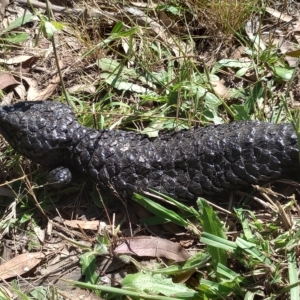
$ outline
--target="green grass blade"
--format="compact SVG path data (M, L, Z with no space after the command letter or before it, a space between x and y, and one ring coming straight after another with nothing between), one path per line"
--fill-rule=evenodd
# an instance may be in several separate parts
M182 298L170 297L164 296L158 295L160 296L154 295L149 295L148 293L138 292L111 287L99 285L95 285L87 283L85 283L77 281L72 281L60 279L61 280L65 282L81 288L92 290L94 291L97 290L104 292L120 295L135 297L138 297L138 299L157 300L182 300ZM198 298L194 298L192 299L196 299Z
M288 276L290 284L291 285L292 285L298 282L298 270L297 263L296 254L294 250L292 250L287 253L288 267ZM300 299L299 295L300 293L299 284L290 289L290 299L293 300L298 300Z
M167 221L169 221L180 226L186 227L190 224L187 221L182 218L177 214L171 210L165 208L161 205L149 199L148 198L135 193L133 196L133 200L137 202L138 203L157 216Z
M235 242L229 241L227 239L221 238L217 236L204 232L203 231L200 241L201 242L207 245L208 245L222 249L232 252L236 250L237 248L237 246Z
M249 242L245 240L238 237L236 240L236 245L244 251L249 254L254 258L255 258L263 263L264 263L271 267L275 270L276 267L272 263L270 259L265 255L257 248L257 244Z
M205 199L201 198L196 201L202 213L199 219L203 228L204 232L209 233L215 236L223 239L227 239L226 235L224 231L224 227L222 223L215 212ZM227 264L227 254L225 250L221 248L213 246L208 246L208 251L212 258L212 263L216 271L218 263L225 265Z
M193 207L189 207L181 202L178 201L168 196L154 190L150 189L148 190L150 190L154 193L160 196L170 202L178 208L182 210L192 214L196 216L194 217L198 217L199 215L199 214Z

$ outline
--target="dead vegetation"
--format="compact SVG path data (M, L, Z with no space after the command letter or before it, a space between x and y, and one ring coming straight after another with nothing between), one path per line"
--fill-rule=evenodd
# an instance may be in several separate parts
M25 100L46 100L65 101L77 112L83 124L97 128L119 128L141 132L154 137L160 130L255 119L277 122L292 121L298 131L299 81L298 67L300 30L299 2L291 1L273 4L254 0L171 1L155 2L94 1L84 2L57 1L47 2L20 0L11 2L0 0L0 87L2 104ZM298 275L299 250L298 245L299 228L298 183L278 183L235 194L235 202L227 196L208 199L222 207L214 207L216 214L203 199L197 203L196 209L168 198L166 204L162 195L136 196L135 201L124 203L112 201L94 186L77 183L58 191L48 186L45 172L19 156L1 142L1 191L2 203L0 227L1 240L0 299L119 299L252 299L299 298Z

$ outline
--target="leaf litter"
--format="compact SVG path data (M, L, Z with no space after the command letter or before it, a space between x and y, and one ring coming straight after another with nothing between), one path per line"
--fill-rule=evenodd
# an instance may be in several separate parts
M274 111L273 107L280 104L277 95L285 91L279 87L293 77L293 68L299 55L299 17L295 19L275 8L266 7L266 11L272 18L267 20L249 16L245 29L252 46L233 43L229 45L213 38L204 48L196 37L202 29L210 25L202 21L194 8L188 28L183 23L184 15L178 7L163 4L159 7L132 2L127 5L100 5L96 7L72 7L52 6L56 19L70 17L70 11L76 19L69 23L79 27L82 21L87 29L94 30L90 17L101 17L101 39L88 45L89 41L70 26L61 30L60 22L51 22L43 15L46 4L30 1L38 11L28 14L28 10L19 4L27 5L27 1L17 1L15 3L15 15L6 1L1 2L2 29L0 36L1 44L10 43L11 48L7 53L1 52L0 88L5 92L4 101L57 99L61 97L60 76L56 67L58 63L72 103L84 111L84 98L93 98L89 116L83 119L85 124L99 128L110 125L114 126L134 124L134 129L157 135L160 128L185 128L194 124L223 123L232 119L254 119L259 108L266 106L264 119ZM266 201L266 194L272 199L263 210L254 206L251 211L238 211L234 220L220 211L221 223L207 205L201 206L203 216L188 208L183 214L181 207L173 213L151 204L153 213L143 218L143 224L135 215L136 211L128 211L133 229L122 225L127 216L125 212L118 213L96 214L99 210L103 213L103 202L90 191L88 198L97 204L91 213L91 201L83 204L76 197L85 191L72 186L63 198L75 199L76 204L41 203L48 218L37 227L32 207L27 199L29 187L19 181L11 183L20 194L19 203L9 207L0 224L5 244L5 262L0 265L0 277L4 280L11 278L26 278L33 287L39 285L46 286L44 278L62 290L66 289L60 278L75 281L82 280L95 285L109 278L109 285L121 285L123 290L132 290L142 297L146 293L183 298L199 296L230 298L232 293L244 296L249 283L240 273L248 275L249 265L255 261L254 282L263 286L261 279L271 272L278 276L272 287L280 293L288 292L297 300L297 285L283 291L282 273L275 273L282 265L267 255L269 247L262 235L265 229L272 235L278 226L278 220L284 229L292 231L297 224L293 216L300 213L296 202L288 197L297 191L297 186L282 200L290 199L286 205L279 204L280 187L277 195L262 189L255 198L260 205ZM286 278L291 285L297 283L297 265L293 249L297 248L298 231L288 236L281 228L281 235L273 238L277 253L286 247L289 270ZM33 184L41 177L38 168L30 169L25 161L23 171L32 179L34 190L41 198L40 187ZM187 228L180 233L169 232L165 224L168 217ZM225 231L223 224L237 223L243 227L245 235L238 238L236 230L232 233ZM49 38L55 33L57 40L58 62L55 62L53 46ZM202 223L203 236L199 237L193 222ZM266 82L273 94L268 94L256 81ZM268 289L257 291L247 290L249 294L266 296ZM43 24L42 33L37 39L34 27ZM186 39L181 38L187 28L195 34ZM285 55L280 60L274 61L277 48ZM203 108L200 114L185 122L187 115L196 112ZM233 270L224 265L231 261L238 266ZM248 86L255 86L258 93L247 92ZM201 67L203 62L213 67L206 71ZM151 53L160 58L159 64L150 57ZM54 199L58 192L49 191L49 198ZM225 49L225 54L218 51L220 43ZM144 65L136 67L144 55ZM22 219L16 209L18 204L21 208ZM4 292L12 297L13 288ZM222 106L229 108L225 112L219 113ZM182 74L175 73L179 68L184 68ZM57 208L57 214L50 212L53 207ZM223 248L232 254L226 257ZM207 272L200 273L203 267L207 267ZM244 257L250 258L246 267ZM54 218L63 214L57 223ZM296 96L298 75L294 89ZM156 236L145 236L145 231ZM147 268L141 264L148 261ZM193 72L189 78L183 76ZM177 112L171 109L179 106ZM187 0L187 8L192 4ZM181 246L188 245L188 250ZM15 43L23 47L15 47ZM170 120L171 115L176 121Z

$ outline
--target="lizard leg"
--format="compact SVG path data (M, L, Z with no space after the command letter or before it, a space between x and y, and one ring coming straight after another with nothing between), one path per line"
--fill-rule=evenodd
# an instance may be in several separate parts
M61 167L56 168L51 171L48 176L49 183L54 185L56 187L61 187L70 183L72 179L72 175L69 169L61 166Z

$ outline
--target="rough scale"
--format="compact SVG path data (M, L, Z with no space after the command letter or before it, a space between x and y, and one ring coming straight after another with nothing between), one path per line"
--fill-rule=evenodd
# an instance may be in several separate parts
M203 194L213 194L257 184L267 183L280 178L291 178L299 169L297 139L291 124L276 125L262 122L248 121L175 132L162 132L158 138L151 138L137 133L118 130L96 130L82 126L77 120L71 109L64 104L48 101L20 102L12 106L1 106L0 111L0 132L14 149L26 157L39 164L53 170L50 174L50 180L65 183L70 181L72 172L79 174L86 180L91 180L99 185L100 189L123 198L129 199L135 191L141 191L150 188L169 195L177 199L194 199Z

